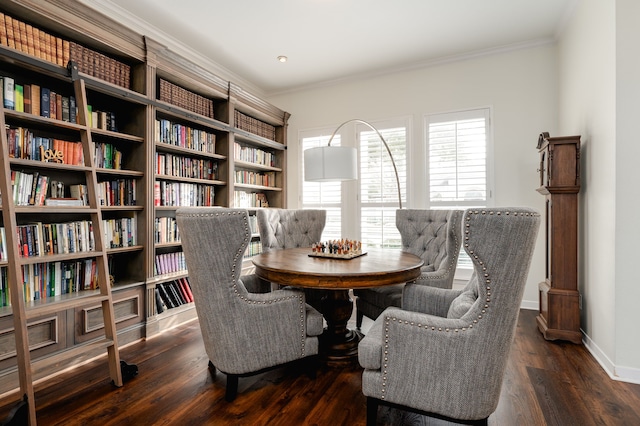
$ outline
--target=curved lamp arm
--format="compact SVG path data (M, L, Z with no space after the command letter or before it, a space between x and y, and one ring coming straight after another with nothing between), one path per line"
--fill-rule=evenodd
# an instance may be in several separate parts
M395 175L398 190L398 194L399 208L402 209L401 190L398 172L395 162L389 147L386 141L380 131L371 124L363 120L359 119L351 119L346 121L339 125L330 137L327 146L330 146L332 141L334 137L341 128L345 125L352 122L357 122L365 125L375 132L382 141L388 153L391 160Z

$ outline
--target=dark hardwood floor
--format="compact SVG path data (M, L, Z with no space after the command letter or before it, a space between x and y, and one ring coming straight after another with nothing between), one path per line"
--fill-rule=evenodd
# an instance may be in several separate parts
M179 327L154 338L120 349L122 360L139 365L139 375L120 388L114 388L106 376L106 362L104 358L36 385L38 425L334 425L365 425L365 399L361 392L361 371L356 368L340 369L321 367L315 379L310 378L295 367L285 367L249 378L240 379L239 396L233 403L224 402L225 375L218 373L213 380L207 368L207 361L197 321ZM489 425L640 425L640 386L611 380L583 346L569 343L550 343L542 338L535 325L536 312L522 310L504 381L499 406L489 420ZM395 411L380 412L380 424L442 424ZM4 419L11 405L8 401L0 402L0 419Z

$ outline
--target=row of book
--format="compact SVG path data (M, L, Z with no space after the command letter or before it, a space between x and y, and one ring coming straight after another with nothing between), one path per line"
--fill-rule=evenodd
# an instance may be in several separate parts
M188 278L181 278L181 279L159 284L156 285L155 294L157 313L161 313L168 309L174 308L194 301L193 296Z
M99 203L103 206L136 206L136 181L133 179L114 179L112 180L98 182L97 190Z
M269 207L269 203L267 198L265 194L261 193L241 191L234 191L234 206L242 208L265 207Z
M211 185L207 185L179 182L172 182L162 180L154 182L154 206L214 206L215 187Z
M78 108L74 96L65 96L55 92L48 88L33 84L18 84L12 77L2 76L3 106L8 109L57 120L79 124ZM95 110L92 105L87 105L87 111L88 125L93 128L117 132L116 116L114 112Z
M235 183L244 184L257 185L271 187L276 187L276 176L275 172L259 172L244 170L235 170Z
M41 206L46 205L50 206L57 205L78 206L87 205L86 200L81 198L86 197L86 186L81 184L66 185L61 181L51 179L37 171L31 173L18 170L11 170L11 180L13 195L13 201L15 206Z
M244 257L244 258L248 258L259 254L262 253L262 246L261 242L257 240L252 240L254 241L250 241L245 252Z
M235 109L234 120L235 118L235 127L268 139L274 141L276 138L276 131L274 126L247 115Z
M97 143L96 141L95 146L94 161L96 167L109 169L120 170L122 169L123 154L122 151L118 150L116 146L108 143Z
M83 259L81 260L50 262L30 264L21 266L22 274L22 280L25 302L44 299L85 290L93 290L98 288L97 272L95 259ZM11 306L8 282L7 268L0 268L0 306Z
M40 206L44 206L50 181L48 176L42 175L38 172L29 173L23 171L11 170L11 180L13 195L13 201L15 206L25 206L29 205Z
M156 217L154 220L154 243L158 244L167 243L171 243L180 242L180 238L179 231L177 225L176 219L173 217Z
M180 251L175 252L163 253L155 255L154 271L154 275L162 275L171 273L182 272L186 272L187 269L185 260L184 253Z
M53 35L35 26L0 12L0 44L4 45L22 52L61 66L66 66L70 58L70 50L69 41Z
M179 107L210 118L214 118L214 110L213 101L203 96L183 88L164 79L159 79L158 96L160 101L166 102Z
M87 185L82 184L65 185L63 181L53 180L37 171L31 173L12 169L11 178L14 205L19 206L89 206ZM121 178L98 182L97 189L98 203L102 206L136 206L136 181L132 179Z
M273 167L276 167L276 159L274 154L270 152L265 151L261 149L248 146L244 146L236 142L235 141L234 148L234 157L236 160Z
M104 238L104 247L109 248L122 248L135 246L138 244L137 235L137 221L136 217L122 217L124 218L108 219L102 219Z
M218 166L217 161L209 159L204 159L188 157L166 153L155 152L155 173L167 176L193 178L209 180L217 179Z
M0 12L0 44L4 45L30 55L61 66L66 67L69 61L77 63L79 71L126 88L130 88L131 72L130 66L122 62L69 40L55 36L33 25Z
M155 142L164 143L206 153L215 153L216 134L193 128L179 123L175 123L165 119L158 119L155 123Z
M7 126L6 130L9 156L13 158L26 159L38 161L44 161L55 162L73 165L83 165L84 163L82 143L62 140L37 136L33 131L27 128Z
M85 252L90 252L95 250L95 242L93 226L90 221L70 221L72 222L52 223L46 223L38 222L22 225L18 225L16 230L18 242L21 257L28 257Z
M34 84L29 84L17 83L11 76L2 76L2 84L4 101L3 106L8 109L31 114L47 118L51 118L63 121L77 123L77 108L76 101L74 96L68 96L55 92L51 89Z

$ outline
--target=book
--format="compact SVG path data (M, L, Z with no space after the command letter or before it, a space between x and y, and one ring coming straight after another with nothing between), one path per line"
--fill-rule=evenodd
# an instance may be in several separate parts
M169 297L169 295L163 284L159 284L155 287L159 292L163 301L168 308L173 308L177 306L173 301L171 297Z
M61 97L61 119L64 121L69 122L70 120L70 108L69 97Z
M7 15L5 15L6 37L7 35L7 46L10 48L16 48L14 36L13 18Z
M23 85L18 84L14 84L14 108L15 110L20 112L24 112L24 89Z
M156 307L157 313L161 313L165 311L167 307L162 298L160 294L160 291L157 286L155 289L155 295Z
M34 56L35 56L35 51L34 38L33 29L32 25L28 24L26 24L26 39L28 54Z
M5 16L1 11L0 14L0 44L7 46L6 30L5 21ZM0 306L4 306L2 305L0 304Z
M50 89L43 87L41 87L40 92L41 93L40 104L41 116L47 118L51 117L50 116Z
M56 93L55 102L55 118L58 120L62 120L62 113L63 115L62 106L62 97L61 95Z
M41 102L41 95L40 86L35 84L31 84L31 112L33 115L40 116L41 114L40 108Z
M69 99L69 121L72 123L77 123L77 109L76 100L74 96L70 96Z
M81 199L71 198L66 197L62 198L49 198L45 199L44 206L83 206L83 202Z
M32 95L31 85L30 84L26 84L24 85L23 86L23 94L24 92L23 101L23 112L31 114L32 112L32 103L31 99Z
M3 79L3 87L4 107L11 110L15 109L15 105L14 101L15 97L14 79L10 77L4 76Z

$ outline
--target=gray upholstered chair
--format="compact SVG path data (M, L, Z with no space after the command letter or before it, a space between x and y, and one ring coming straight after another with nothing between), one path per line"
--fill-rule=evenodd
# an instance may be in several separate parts
M462 214L462 210L441 210L401 209L396 211L396 226L401 236L402 250L423 258L424 263L421 276L416 280L416 284L442 288L452 288L461 242L460 218ZM360 329L364 315L374 320L389 306L402 307L403 292L408 291L404 284L390 286L353 290L356 297L356 327Z
M282 209L271 208L258 210L256 214L263 253L271 250L304 247L311 247L313 243L320 241L326 222L326 210L300 209ZM307 303L321 311L321 299L327 291L314 289L304 289ZM272 287L271 283L265 283L261 286L264 290L265 285Z
M226 397L229 402L236 398L239 377L251 375L272 367L318 354L318 337L323 331L322 316L314 309L306 304L304 293L293 289L284 289L262 294L248 293L240 277L244 252L250 240L251 233L248 222L248 211L239 209L207 208L179 208L176 217L180 232L194 298L195 305L212 374L218 369L227 375Z
M540 217L536 211L528 208L489 208L481 210L466 210L463 219L464 238L463 246L473 262L474 274L464 290L454 290L415 285L424 295L417 304L415 297L411 299L412 311L390 307L380 315L359 345L359 361L364 370L362 378L362 390L367 399L367 424L375 425L378 404L396 406L436 417L462 422L475 422L486 424L489 416L497 407L504 373L539 227Z

